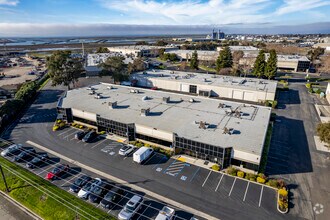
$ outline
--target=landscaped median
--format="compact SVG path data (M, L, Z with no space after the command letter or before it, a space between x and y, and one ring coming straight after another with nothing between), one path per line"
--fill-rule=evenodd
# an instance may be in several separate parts
M59 188L50 182L13 163L2 157L0 157L0 163L3 169L7 184L10 190L8 194L9 196L29 209L44 219L54 220L61 219L103 219L116 219L92 205ZM5 192L6 188L3 180L1 178L0 185L0 190Z

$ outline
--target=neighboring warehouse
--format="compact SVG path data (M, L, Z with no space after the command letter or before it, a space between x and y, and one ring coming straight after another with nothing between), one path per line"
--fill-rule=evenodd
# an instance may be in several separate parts
M309 59L305 56L293 55L277 55L277 64L278 70L287 71L302 72L306 72L309 70L311 63ZM240 59L239 64L244 65L248 65L252 67L253 67L255 61L257 56L257 54L249 53L244 55L244 57ZM268 53L267 53L265 54L266 60L267 62L269 55Z
M126 64L131 63L133 62L133 58L129 56L126 56L121 53L115 52L111 52L107 53L103 53L89 54L88 53L85 65L86 74L89 76L98 75L101 70L101 69L98 65L104 62L110 57L120 56L125 58L124 63Z
M217 51L210 51L200 50L196 50L196 51L198 55L198 60L205 61L214 61L218 58L219 54L219 52ZM172 53L176 54L178 58L182 61L183 60L190 60L194 51L195 50L186 50L173 49L169 50L166 50L165 53Z
M108 47L108 50L111 52L116 52L121 53L125 55L136 57L153 57L158 56L161 49L166 50L177 49L177 47L169 46L158 46L140 45L132 45L128 46L120 46Z
M259 53L259 49L255 47L251 46L229 46L229 47L231 51L231 52L240 51L244 52L244 54L257 54ZM217 51L220 51L224 48L222 47L217 47Z
M218 163L223 168L233 165L241 166L253 170L258 170L261 158L271 113L271 108L239 103L166 92L100 83L91 87L86 87L68 91L58 102L58 111L70 122L74 121L91 125L99 130L125 137L129 141L138 140L157 145L177 153L179 152L206 160Z
M133 83L134 82L135 86L149 88L156 87L160 89L181 92L196 94L200 96L212 97L216 97L257 102L263 102L267 100L274 100L276 91L277 83L276 81L252 78L246 78L227 76L208 74L204 74L189 72L185 72L165 70L155 70L151 71L146 71L130 75Z

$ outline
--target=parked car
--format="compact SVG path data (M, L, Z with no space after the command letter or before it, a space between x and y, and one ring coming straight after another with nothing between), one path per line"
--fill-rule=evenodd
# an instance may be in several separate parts
M22 152L18 154L18 155L13 158L13 161L18 162L27 162L31 160L35 155L36 153L35 149L31 148L28 149L25 149L21 151Z
M99 203L101 200L107 193L110 190L111 186L106 182L102 182L100 185L95 187L92 191L89 197L89 201L93 203Z
M150 157L153 152L153 149L149 147L141 147L140 149L133 154L133 161L138 163L140 164L144 161Z
M20 153L23 148L24 147L20 144L14 144L10 146L1 152L1 156L5 157L8 156L16 155Z
M121 147L120 149L118 153L120 154L118 155L126 156L130 154L134 149L134 146L130 144L128 145L123 145L122 149Z
M79 198L85 199L87 200L91 192L95 187L100 185L102 182L103 181L99 178L96 178L88 182L79 190L78 195Z
M92 180L92 178L86 175L84 175L76 179L72 185L71 184L69 191L70 189L70 192L78 193L80 189L84 186L90 181Z
M91 131L87 133L82 139L83 142L89 142L96 138L97 134L95 131Z
M84 137L88 132L86 131L80 131L75 134L75 139L82 140Z
M42 164L47 162L49 158L47 154L48 153L41 153L39 154L38 154L30 161L26 164L26 168L27 167L31 169L35 168L36 167L41 165Z
M119 213L118 215L118 219L123 220L128 220L132 218L136 212L140 209L143 202L143 198L141 196L135 195L126 203L126 204L123 208Z
M174 209L167 206L165 206L161 209L163 210L160 210L158 215L156 216L155 220L172 220L175 214L175 210Z
M48 174L47 172L46 179L51 180L55 180L56 178L60 178L64 174L69 171L70 168L69 165L63 164L61 164L57 166L50 172Z
M108 192L101 201L100 204L101 207L107 209L109 209L119 202L119 201L122 197L123 193L124 195L124 190L120 188L116 187L115 188Z

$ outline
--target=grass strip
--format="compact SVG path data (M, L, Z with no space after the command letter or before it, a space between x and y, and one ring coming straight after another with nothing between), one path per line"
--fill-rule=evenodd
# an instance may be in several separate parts
M63 220L82 219L116 219L92 205L61 189L51 183L29 171L13 163L2 157L0 157L0 163L2 166L6 179L10 191L8 195L26 207L46 220L52 220L59 219ZM5 185L1 178L0 185L0 190L5 191Z

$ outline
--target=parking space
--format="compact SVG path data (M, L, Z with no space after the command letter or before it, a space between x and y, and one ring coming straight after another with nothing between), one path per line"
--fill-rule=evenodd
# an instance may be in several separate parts
M139 211L135 215L132 219L154 219L165 204L152 198L145 196L143 193L135 191L126 186L120 185L108 180L103 180L108 182L111 187L110 191L112 191L116 188L121 188L125 191L118 202L112 203L111 208L104 210L109 214L116 217L128 201L134 194L138 194L144 196L145 200ZM51 182L64 190L69 191L70 186L74 183L75 180L83 175L87 175L93 178L100 177L98 178L105 179L87 170L82 169L74 164L68 161L54 157L56 156L49 154L48 153L49 159L44 162L40 167L36 167L33 169L29 169L30 171L43 178L57 166L60 164L66 164L70 166L69 170L64 172L60 177ZM192 214L179 210L180 216L177 216L176 219L190 219ZM150 159L151 167L155 164L159 164L156 162L163 158L161 154L155 154L153 158L153 163ZM25 164L29 161L24 161L21 163L16 163L26 169ZM94 205L102 209L99 204L92 204ZM35 156L43 152L35 152ZM120 157L119 161L120 160L124 160L125 157ZM189 216L189 217L185 218L181 216ZM12 156L7 159L11 160ZM65 133L71 133L69 131Z

